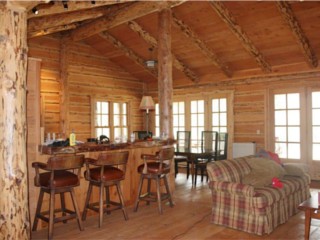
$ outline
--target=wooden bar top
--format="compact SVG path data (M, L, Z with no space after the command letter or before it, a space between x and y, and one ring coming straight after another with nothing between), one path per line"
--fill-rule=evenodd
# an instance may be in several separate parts
M171 139L167 139L169 140L153 141L136 141L132 143L131 142L125 143L113 143L107 144L87 143L79 144L75 146L71 147L74 148L76 153L92 152L101 151L119 150L124 149L142 148L157 147L168 145L171 145L175 143L175 141ZM69 148L70 148L70 146L64 147L56 147L52 146L40 145L38 150L41 154L52 155L60 153L64 153L64 149Z

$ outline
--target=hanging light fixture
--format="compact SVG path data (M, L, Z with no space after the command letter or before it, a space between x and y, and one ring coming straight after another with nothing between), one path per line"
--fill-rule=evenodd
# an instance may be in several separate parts
M37 7L33 7L35 8L32 8L32 12L36 15L40 14L39 13L39 9L38 11Z
M146 66L149 68L155 68L157 64L157 59L156 61L153 57L153 47L151 47L148 49L150 53L150 56L148 60L146 61L145 62Z

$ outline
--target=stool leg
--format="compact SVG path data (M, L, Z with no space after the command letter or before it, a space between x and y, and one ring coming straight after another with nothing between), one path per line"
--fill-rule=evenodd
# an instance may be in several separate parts
M60 193L61 205L62 215L65 216L66 216L66 209L65 202L64 193L62 193L64 192ZM67 223L67 220L64 220L63 223Z
M83 213L82 216L82 220L84 221L86 220L87 208L89 207L89 203L92 190L92 185L93 184L89 183L89 186L85 202L84 207Z
M189 161L188 163L187 161L187 181L189 179L190 171Z
M143 176L141 173L140 180L138 190L136 201L134 207L134 212L136 212L138 208L140 197L141 192L142 188L143 180Z
M110 198L109 187L111 186L107 186L105 187L106 195L106 209L108 210L108 209L110 206ZM108 216L111 212L109 211L108 211L107 212Z
M162 214L161 199L160 184L160 180L158 176L156 178L156 183L157 195L158 209L160 214Z
M99 228L101 227L103 219L103 214L104 210L103 212L104 208L103 210L104 207L103 204L104 206L103 201L103 193L104 187L102 183L101 182L99 189Z
M53 235L53 231L54 217L55 200L55 190L51 190L50 193L50 198L49 215L49 226L48 235L48 239L52 239Z
M168 182L167 175L164 176L164 181L166 189L166 191L168 195L170 206L173 207L174 205L173 200L172 202L172 197Z
M121 206L124 216L125 220L128 220L128 217L126 209L124 202L124 200L122 192L120 185L120 184L118 181L116 184L118 193L119 195L120 202Z
M150 197L151 195L151 180L152 179L148 178L147 189L147 193ZM146 201L146 205L150 205L150 201Z
M178 171L178 163L179 162L175 161L175 177L177 177Z
M37 230L38 218L40 214L43 200L44 194L44 192L41 188L40 191L37 205L36 212L33 225L32 231L36 231Z
M82 232L84 230L80 216L79 208L78 207L75 197L74 189L72 188L71 187L70 192L71 196L74 207L74 208L76 215L79 227L79 228Z

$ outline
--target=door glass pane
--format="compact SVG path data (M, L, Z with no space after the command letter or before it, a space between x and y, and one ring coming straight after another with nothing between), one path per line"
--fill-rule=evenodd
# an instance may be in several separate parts
M298 110L288 110L288 125L300 125L300 111Z
M292 94L288 94L287 106L289 106L286 108L291 109L299 109L300 107L300 100L299 93L290 93Z
M191 101L191 113L196 113L198 110L197 105L197 101Z
M220 113L220 125L225 126L227 125L227 117L226 113Z
M179 102L179 112L180 114L184 114L185 112L185 107L184 102Z
M180 115L179 118L179 126L185 126L185 116L184 115Z
M313 128L312 134L313 138L313 142L316 143L320 143L320 127L318 126L314 127Z
M173 118L173 125L175 126L179 126L179 116L178 115L174 115Z
M198 114L198 126L204 126L204 114Z
M204 100L199 100L198 103L198 112L200 113L204 113Z
M116 114L120 114L120 108L119 103L114 103L113 106L113 113Z
M219 110L219 100L217 99L213 99L212 102L212 112L218 112Z
M275 94L274 101L274 109L286 109L286 95L284 94L277 94L276 96Z
M320 125L320 109L313 109L312 112L312 124L315 125ZM319 100L320 102L320 99Z
M120 126L120 116L118 115L114 115L114 123L113 121L114 126Z
M287 140L287 134L286 127L275 127L275 135L276 141L278 141L283 142Z
M172 108L173 113L178 113L179 111L179 109L178 102L173 102L173 110Z
M212 116L212 125L215 126L219 126L219 113L213 113Z
M320 144L313 144L312 146L313 150L312 155L312 159L315 160L320 161Z
M312 107L315 108L320 108L320 92L312 92Z
M101 118L101 125L97 125L100 126L109 126L108 115L102 115Z
M220 101L220 112L226 112L227 110L227 99L225 98L221 98Z
M279 157L282 158L287 158L287 144L285 143L276 143L275 150L276 148L276 153L278 153Z
M108 102L102 102L101 111L101 113L105 113L105 114L109 113L109 106Z
M288 158L291 159L300 159L300 144L294 143L288 143Z
M288 141L291 142L300 142L300 127L288 127Z
M286 112L285 110L283 111L275 111L275 125L286 125Z

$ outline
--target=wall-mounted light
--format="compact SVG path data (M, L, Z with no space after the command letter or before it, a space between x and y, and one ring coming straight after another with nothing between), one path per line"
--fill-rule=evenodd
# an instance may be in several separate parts
M39 11L35 6L33 9L32 7L32 12L36 15L40 14L39 13Z
M93 5L97 2L95 1L91 1L91 5L92 3Z

